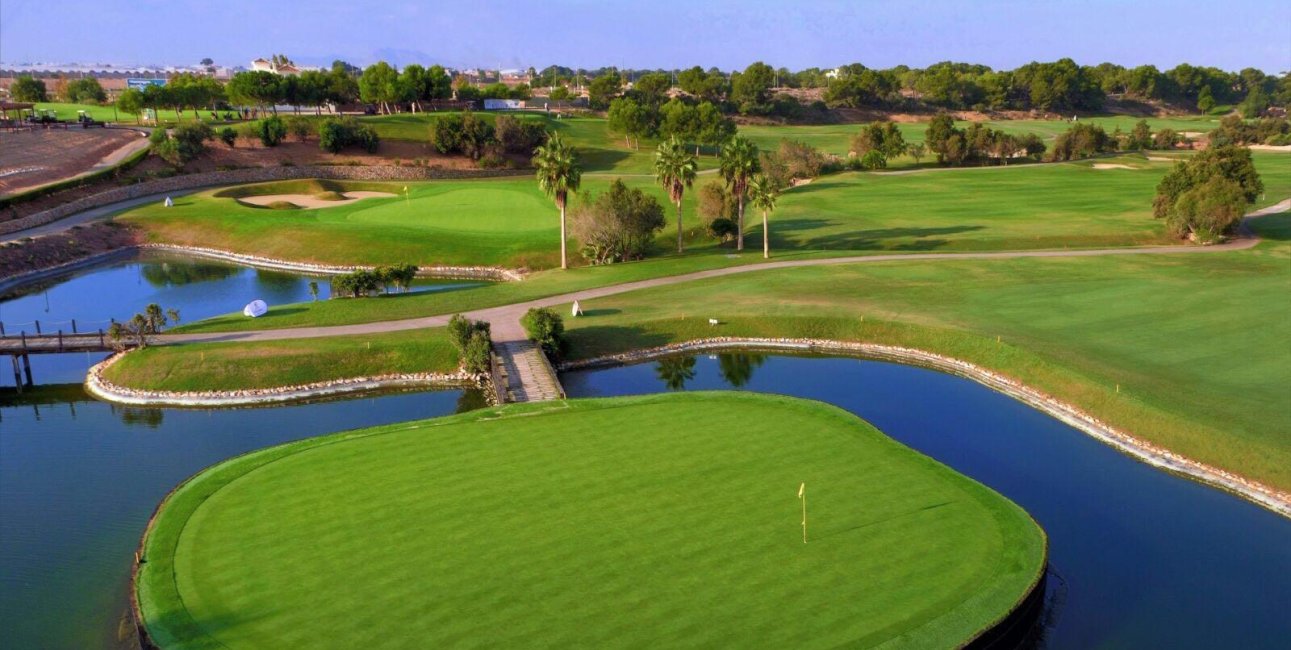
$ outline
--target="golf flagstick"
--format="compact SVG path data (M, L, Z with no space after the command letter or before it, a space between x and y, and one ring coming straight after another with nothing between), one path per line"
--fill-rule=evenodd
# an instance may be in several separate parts
M807 516L805 492L805 481L800 486L798 496L802 503L802 523L803 541L805 545L807 542Z

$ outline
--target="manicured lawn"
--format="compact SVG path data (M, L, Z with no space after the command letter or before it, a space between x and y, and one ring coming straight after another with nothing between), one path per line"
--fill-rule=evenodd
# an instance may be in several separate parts
M66 121L77 121L78 111L84 110L95 120L109 123L118 122L124 125L134 125L138 123L136 116L119 110L115 111L111 104L103 105L48 102L35 104L38 109L55 111L59 119ZM161 109L158 116L163 122L176 122L178 118L174 109ZM187 122L194 121L193 112L187 109L178 121ZM198 110L199 116L202 120L210 122L210 110ZM226 111L217 111L221 118Z
M1288 346L1291 330L1291 217L1285 214L1256 221L1267 241L1253 250L1225 254L888 263L791 269L675 285L582 302L590 316L567 321L573 357L585 357L677 341L721 335L820 337L909 345L953 355L1003 372L1084 409L1118 427L1180 453L1284 489L1291 489L1291 406L1285 389L1291 382ZM706 319L719 317L724 324L713 329Z
M444 329L427 329L383 334L260 342L212 343L150 347L127 354L105 372L106 379L125 387L147 390L187 391L233 390L282 387L331 380L391 374L430 372L454 372L458 366L457 353Z
M889 439L860 419L828 405L782 397L727 393L693 393L507 407L304 440L235 458L202 472L169 497L147 536L137 591L147 628L162 648L367 647L375 642L388 647L549 645L553 647L723 647L956 647L1008 613L1044 570L1044 534L1025 512L996 493ZM806 481L811 542L802 544L797 489Z
M942 170L903 174L842 173L830 175L785 193L772 219L773 247L779 255L837 255L909 251L945 251L1096 247L1169 243L1161 223L1149 216L1156 183L1172 163L1150 161L1138 154L1097 161L1133 169L1096 169L1092 163ZM274 183L235 190L210 191L181 198L173 208L147 204L119 217L144 227L152 241L210 247L276 258L336 264L492 265L540 269L558 266L558 215L552 203L528 176L515 178L411 183L408 198L402 196L402 184L326 184L331 189L384 189L401 195L316 210L277 211L243 205L229 198L239 192L274 193L310 192L317 182ZM1255 156L1268 188L1267 203L1291 195L1291 170L1285 155L1268 153ZM684 202L690 255L726 250L704 234L696 214L697 187ZM658 254L669 255L675 213L651 178L628 177L627 184L645 189L664 203L668 225L659 236ZM748 213L747 237L760 241L760 214ZM604 190L611 178L594 176L583 184L588 194Z

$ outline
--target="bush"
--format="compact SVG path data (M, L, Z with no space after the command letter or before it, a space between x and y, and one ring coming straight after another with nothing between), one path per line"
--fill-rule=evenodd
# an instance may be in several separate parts
M254 136L266 147L274 147L281 143L285 137L287 132L286 126L282 119L276 116L274 116L260 121L253 126L254 132Z
M296 116L287 118L285 125L288 131L297 141L302 142L306 141L309 136L314 134L315 130L314 123L310 120L303 117Z
M211 127L201 122L182 124L174 129L173 136L163 128L155 128L149 136L151 150L160 157L176 167L180 167L205 152L205 142L215 136Z
M373 154L379 146L379 138L375 130L369 126L360 123L351 117L336 119L329 119L323 122L319 129L319 145L322 150L332 153L337 153L347 146L358 146Z
M727 218L718 218L711 221L708 226L709 233L718 240L724 242L734 239L738 232L738 227L735 220Z
M230 127L224 127L219 131L218 136L220 140L224 142L227 146L231 148L235 147L238 134L236 130Z
M461 365L466 372L477 375L485 375L491 371L491 357L492 347L488 332L476 330L472 334L460 356Z
M476 332L483 332L486 336L490 334L490 324L486 321L474 321L460 314L455 314L449 319L448 330L452 343L460 353L465 351L470 340Z
M663 207L656 198L636 188L629 188L616 178L606 191L579 204L573 212L571 232L580 243L582 255L594 264L604 264L643 258L653 243L655 234L665 226Z
M532 308L521 318L521 323L524 328L529 339L535 342L548 354L558 355L564 343L563 336L564 329L562 317L550 308Z
M866 153L859 159L860 168L866 170L873 170L886 168L887 164L887 159L881 150L873 149Z
M820 175L826 164L826 157L815 148L802 142L782 139L776 151L762 154L762 166L765 174L774 181L778 187L789 187L794 179L814 178Z
M546 142L548 134L544 124L540 120L520 119L505 114L496 118L494 129L497 141L506 153L531 155L535 149Z
M494 127L485 120L468 112L463 114L455 114L438 117L432 126L431 139L437 150L442 154L464 154L476 161L485 154L488 145L496 142Z
M719 219L735 219L738 208L736 199L726 189L720 181L713 180L700 187L698 201L698 210L701 217L708 222Z
M1074 125L1066 132L1059 135L1054 144L1054 148L1049 157L1051 161L1064 161L1087 157L1100 153L1114 151L1119 144L1100 127L1093 124L1084 123Z

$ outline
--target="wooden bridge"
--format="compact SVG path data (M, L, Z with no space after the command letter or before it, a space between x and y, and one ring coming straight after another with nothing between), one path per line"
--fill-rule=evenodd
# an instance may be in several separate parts
M32 336L22 333L16 336L0 336L0 355L6 355L11 358L16 388L20 394L24 388L34 385L30 362L30 354L52 354L74 352L109 352L113 350L110 340L102 330L93 333L64 334L60 331L54 334L43 334Z

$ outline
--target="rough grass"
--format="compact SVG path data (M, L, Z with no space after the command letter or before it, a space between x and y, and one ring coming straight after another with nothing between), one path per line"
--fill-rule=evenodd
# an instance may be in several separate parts
M1038 578L1044 566L1044 534L1022 510L984 487L893 441L852 415L827 405L782 397L726 393L689 393L508 407L305 440L226 461L196 476L168 498L147 537L137 592L148 630L163 648L367 646L378 629L383 646L530 645L538 637L551 646L835 647L839 645L952 648L1004 616ZM802 544L797 488L807 482L811 543ZM700 436L677 424L702 426Z
M444 329L436 328L382 334L259 342L239 342L157 346L130 352L107 370L104 377L118 385L141 390L192 391L235 390L282 387L322 381L389 374L456 371L458 364L457 353Z
M584 357L716 335L818 337L909 345L957 356L1003 372L1084 409L1132 433L1186 455L1284 489L1291 489L1291 411L1285 389L1291 382L1286 341L1291 340L1291 216L1281 215L1256 222L1269 241L1253 250L1228 254L865 264L756 273L640 291L582 303L589 316L567 322L574 357ZM720 318L724 325L710 328L707 318Z

